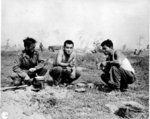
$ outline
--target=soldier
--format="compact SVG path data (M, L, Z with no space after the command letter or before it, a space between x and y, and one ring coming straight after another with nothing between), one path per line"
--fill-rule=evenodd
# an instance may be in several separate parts
M113 48L113 42L111 40L107 39L101 43L102 49L104 53L104 54L108 56L106 60L107 61L101 62L103 63L98 63L98 67L100 67L104 73L101 76L102 80L108 85L111 90L115 89L119 90L118 89L122 91L126 91L127 87L128 89L128 84L129 84L133 83L136 79L135 78L135 72L128 59L119 51L115 51Z
M134 55L137 55L138 53L137 54L138 50L136 48L134 51Z
M68 84L72 83L72 82L80 77L80 71L78 67L76 67L76 55L74 51L73 52L74 44L71 40L66 40L64 43L63 49L61 49L58 53L56 57L56 59L53 65L53 67L50 71L49 73L53 79L54 80L54 84L56 85L63 84Z
M19 56L17 60L16 58L15 65L13 68L13 75L12 73L11 77L13 81L13 84L17 86L23 84L23 82L30 82L30 79L36 77L36 75L43 76L46 74L47 70L48 69L43 68L45 64L43 60L40 59L38 51L35 50L36 42L37 41L32 38L27 37L27 38L23 40L24 44L24 48L25 48Z

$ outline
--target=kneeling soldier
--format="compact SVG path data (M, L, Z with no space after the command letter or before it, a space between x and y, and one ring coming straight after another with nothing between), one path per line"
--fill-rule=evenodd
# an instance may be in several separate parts
M51 72L49 72L54 81L54 84L57 85L65 83L68 84L72 83L72 82L80 77L80 71L78 67L76 67L76 55L74 51L73 52L74 44L71 40L66 40L64 43L63 49L61 49L58 53L56 57L56 61L54 62L53 67L50 71Z
M23 40L25 49L22 52L19 56L17 60L16 58L15 64L16 63L14 67L13 68L13 72L11 76L12 80L13 80L13 84L17 86L22 84L24 81L24 83L26 82L30 82L30 79L36 77L36 75L43 76L46 74L47 70L47 69L44 68L44 61L40 59L38 51L35 50L36 42L37 41L32 38L27 37L27 38Z
M128 88L128 84L129 84L133 83L136 79L135 76L135 72L128 59L119 51L115 51L113 48L113 43L110 39L106 40L101 43L102 49L104 53L104 54L108 56L106 60L106 61L103 62L98 64L98 68L99 66L103 71L104 72L101 76L102 80L112 89L118 89L122 91L124 91Z

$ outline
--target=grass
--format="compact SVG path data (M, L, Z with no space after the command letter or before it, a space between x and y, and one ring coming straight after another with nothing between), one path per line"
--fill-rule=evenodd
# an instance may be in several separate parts
M117 118L114 115L110 114L108 110L105 108L105 104L110 103L114 103L120 101L125 101L132 100L137 102L145 106L146 108L142 114L145 115L142 119L147 119L149 116L148 109L149 111L149 57L147 56L144 57L127 55L127 56L132 63L133 66L135 70L137 79L135 83L129 86L129 88L128 92L124 93L120 93L116 92L114 95L110 95L110 94L105 92L99 88L95 89L89 89L84 93L79 93L75 92L72 90L68 90L68 95L71 95L71 97L62 99L53 99L53 98L49 100L47 97L40 96L40 101L41 101L40 105L47 105L47 103L50 103L47 110L47 106L41 107L39 111L44 114L51 114L53 118L54 119L111 119L109 118L113 119ZM77 62L78 66L81 66L87 68L87 70L83 72L81 77L76 81L73 83L82 82L91 82L99 86L103 83L102 82L100 78L100 76L102 72L98 70L97 70L95 65L96 61L100 61L104 60L104 59L103 55L99 53L95 54L89 54L91 53L83 54L85 53L77 55ZM18 52L2 52L1 56L1 69L2 67L1 74L1 86L5 86L11 82L11 79L7 76L11 73L12 67L14 64L13 62L16 57ZM48 51L44 51L41 55L44 59L50 58L55 61L56 53L52 53ZM37 96L33 99L37 100ZM139 115L139 119L140 117L142 115ZM117 117L119 118L121 119L121 117ZM126 53L129 54L131 53Z

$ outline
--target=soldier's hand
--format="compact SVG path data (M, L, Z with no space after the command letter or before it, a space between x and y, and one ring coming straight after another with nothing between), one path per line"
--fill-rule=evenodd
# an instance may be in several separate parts
M76 74L74 70L71 74L70 78L73 79L75 79L76 75Z
M74 65L75 67L75 62L73 61L72 60L69 64L69 66L73 67Z
M71 72L71 67L66 67L67 71Z
M30 80L30 77L27 75L26 75L24 80Z
M30 68L29 71L32 72L36 71L36 68Z
M98 70L104 70L107 64L107 62L105 61L103 62L97 63L96 65Z
M104 61L100 64L104 67L108 64L106 63L108 62Z
M107 67L107 62L105 61L101 63L100 68L103 72L105 72Z

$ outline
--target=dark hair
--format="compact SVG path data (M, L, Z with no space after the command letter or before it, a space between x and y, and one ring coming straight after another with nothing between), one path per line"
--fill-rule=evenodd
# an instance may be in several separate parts
M74 44L72 40L67 40L64 42L64 46L65 48L66 44L73 44L74 47Z
M104 45L105 45L110 48L113 48L113 42L109 39L106 40L101 43L102 48Z
M30 47L31 44L35 44L37 41L35 39L28 37L27 38L23 40L25 48L26 47Z

